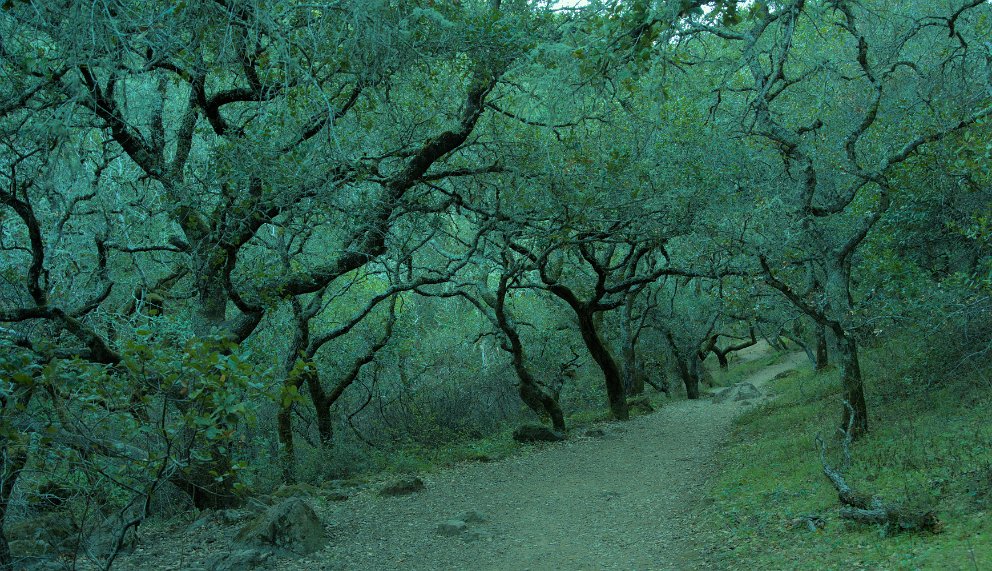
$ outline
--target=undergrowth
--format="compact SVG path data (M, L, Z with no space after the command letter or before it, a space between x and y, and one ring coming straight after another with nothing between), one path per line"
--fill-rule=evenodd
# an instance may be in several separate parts
M992 569L992 421L992 386L987 382L992 368L935 369L913 340L892 340L865 355L863 362L869 395L871 433L852 447L853 462L847 473L848 483L861 491L882 496L887 501L936 510L944 525L942 533L884 536L879 528L852 524L838 517L838 496L824 476L813 437L822 433L832 445L831 462L838 465L837 436L841 410L840 385L836 370L817 374L807 369L768 385L779 398L754 408L740 417L730 442L720 453L721 474L711 489L711 502L702 515L701 541L718 547L706 555L712 568L729 569Z
M399 443L391 449L372 451L363 461L353 460L344 464L358 467L349 475L364 479L375 479L379 474L430 472L439 470L466 461L495 461L514 456L533 448L513 442L512 432L516 424L506 424L502 429L482 438L461 440L456 443L439 443L434 446L425 446L412 443ZM715 387L727 386L749 376L755 372L776 363L783 355L776 352L744 362L733 362L728 370L719 370L714 359L706 364ZM572 402L566 413L566 424L572 434L580 433L583 429L610 420L609 412L603 405L583 407ZM657 410L672 401L685 399L681 386L674 388L674 397L667 397L649 388L645 394ZM579 384L598 388L598 379L593 378ZM630 416L635 417L644 413L632 411Z
M378 448L360 448L356 445L336 448L332 453L335 461L329 464L335 468L329 472L327 460L316 451L301 445L301 454L304 458L302 472L310 476L306 479L317 481L326 478L352 480L356 482L374 481L389 475L402 474L431 473L465 462L492 462L516 456L534 450L534 446L523 445L513 440L512 434L514 429L520 422L506 424L482 438L463 438L446 441L441 439L430 445L409 441L399 441L388 447ZM569 434L578 434L587 428L610 420L609 412L602 406L594 408L579 408L570 410L565 418ZM656 409L674 400L650 389L645 394ZM636 410L631 412L632 418L644 413Z

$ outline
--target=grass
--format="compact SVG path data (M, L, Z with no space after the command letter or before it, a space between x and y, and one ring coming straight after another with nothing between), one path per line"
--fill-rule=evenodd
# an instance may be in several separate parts
M723 387L732 385L750 376L760 370L775 364L782 359L784 353L773 352L768 354L746 362L740 363L735 363L731 361L729 370L720 369L714 359L706 362L707 368L710 372L714 387Z
M937 387L925 387L925 360L918 361L915 375L907 374L907 367L890 367L892 356L910 353L895 341L870 353L863 359L870 395L871 433L852 448L853 463L847 474L848 483L865 493L879 494L887 501L935 508L945 527L941 534L903 534L885 538L876 527L853 525L839 518L837 496L823 474L813 439L819 432L836 445L836 430L840 420L839 382L836 371L815 374L807 370L772 383L771 388L779 397L740 416L730 443L719 454L723 471L711 490L711 502L703 514L702 542L720 546L710 555L714 568L732 569L992 569L992 424L988 415L992 408L992 388L974 378L943 378ZM824 528L812 532L805 521L814 515L824 521ZM835 449L829 457L834 465L840 464Z

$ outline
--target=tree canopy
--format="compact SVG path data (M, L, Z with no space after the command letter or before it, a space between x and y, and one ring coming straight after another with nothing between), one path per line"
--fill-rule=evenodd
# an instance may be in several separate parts
M720 360L762 338L806 347L819 369L838 362L840 425L867 434L871 383L859 366L859 347L895 328L931 326L946 315L988 355L988 305L992 287L992 122L992 5L981 0L939 2L866 0L555 2L515 0L302 2L287 0L135 1L7 0L0 10L0 521L48 484L92 497L107 509L117 542L101 556L108 566L163 486L176 486L199 508L235 505L255 489L352 469L346 450L459 441L535 415L564 432L569 411L605 405L613 419L628 419L628 399L650 387L669 390L669 377L697 399L710 353ZM13 569L13 556L0 532L0 569ZM276 451L269 464L253 464L262 451Z

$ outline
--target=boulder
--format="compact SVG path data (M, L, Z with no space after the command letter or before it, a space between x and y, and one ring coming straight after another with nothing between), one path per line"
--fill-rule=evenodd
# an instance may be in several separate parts
M415 477L405 477L396 479L389 482L382 487L378 493L382 496L399 496L412 494L421 491L425 489L425 484L421 478Z
M513 439L518 442L524 443L547 442L557 442L565 440L565 436L543 425L529 424L523 425L514 430L513 435Z
M301 554L313 553L323 548L326 542L326 536L322 522L307 501L294 497L275 505L241 528L235 540L250 548L279 549Z
M737 384L737 392L734 398L735 401L741 401L759 398L763 395L753 384L745 382Z

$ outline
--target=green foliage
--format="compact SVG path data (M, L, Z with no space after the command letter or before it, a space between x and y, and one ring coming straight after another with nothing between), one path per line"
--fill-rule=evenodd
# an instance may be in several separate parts
M15 456L29 445L31 435L19 428L17 420L27 413L31 395L39 383L38 378L43 368L35 362L30 353L4 340L0 340L0 405L0 440L4 457L2 466L4 474L13 468L7 466L7 454Z
M176 457L172 460L189 471L200 465L207 466L211 477L218 483L234 478L240 486L239 474L248 464L249 457L239 456L238 436L256 422L256 403L272 400L276 397L268 388L274 385L269 378L270 372L252 365L249 354L242 352L238 346L222 338L193 337L178 351L156 341L150 334L139 331L137 337L126 344L124 365L132 376L130 383L156 388L140 396L142 403L155 409L160 407L159 425L138 427L150 437L154 435Z
M99 514L114 513L128 506L143 504L145 496L180 473L191 474L202 470L216 482L232 482L234 491L244 484L242 474L249 458L239 453L238 432L255 421L252 403L265 398L263 378L230 343L207 339L192 339L178 352L152 338L150 332L141 332L125 345L126 358L119 370L78 360L54 360L44 366L37 364L38 355L6 344L0 354L0 392L4 405L0 413L5 458L24 452L30 453L29 469L19 484L27 491L39 486L60 490L57 498L60 511L86 534L104 523ZM47 502L39 491L39 505Z
M925 491L907 498L962 511L966 474L932 465L951 464L976 475L974 498L985 498L990 469L967 425L952 400L972 419L971 399L945 371L964 373L983 396L987 377L974 362L990 352L992 134L988 114L990 5L977 2L961 11L927 0L795 3L738 1L589 3L567 10L554 2L359 0L326 6L295 2L124 2L120 11L86 3L11 2L0 7L0 317L0 460L7 472L28 461L18 492L57 484L81 500L65 510L81 517L91 498L103 508L122 508L169 479L221 487L268 486L284 473L273 418L291 408L302 480L383 470L405 472L516 453L507 431L528 415L491 322L458 294L488 291L512 269L507 311L517 322L533 377L558 392L562 364L574 357L577 375L559 388L571 428L604 419L602 384L567 306L548 292L565 284L595 305L598 332L626 363L661 367L671 351L695 358L702 339L757 327L807 342L814 320L831 321L863 345L880 344L893 329L916 332L926 343L887 345L898 362L864 369L880 422L852 476L899 497L901 488ZM760 502L783 505L787 518L832 504L802 438L830 424L835 378L802 376L781 385L787 396L746 416L748 438L729 453L724 505L739 535L786 546L796 537L777 517L752 509ZM328 392L347 380L332 408L333 444L318 443L307 383L319 376ZM844 531L831 519L829 539L867 541L868 533ZM767 455L770 466L745 466L757 451ZM629 357L636 314L643 334ZM627 312L614 299L637 293ZM395 334L386 312L394 292ZM333 332L325 346L307 345ZM810 541L804 554L826 549Z

